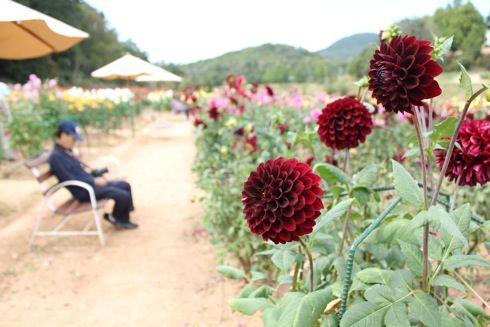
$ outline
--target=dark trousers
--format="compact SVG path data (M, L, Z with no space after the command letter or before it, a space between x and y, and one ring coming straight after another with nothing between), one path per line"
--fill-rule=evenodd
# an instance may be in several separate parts
M131 191L131 187L129 183L125 181L110 181L107 185L103 186L94 186L95 196L97 200L104 199L113 199L115 202L113 209L112 214L117 221L121 222L129 222L129 213L134 210L132 195ZM87 199L80 199L83 201L89 201L88 194L87 192Z

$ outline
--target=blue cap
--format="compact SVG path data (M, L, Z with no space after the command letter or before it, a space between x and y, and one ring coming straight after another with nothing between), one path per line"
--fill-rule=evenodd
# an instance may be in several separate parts
M75 122L74 122L70 120L64 120L59 123L58 127L58 131L60 132L64 132L73 136L79 141L83 141L84 139L79 133L78 131L79 129Z

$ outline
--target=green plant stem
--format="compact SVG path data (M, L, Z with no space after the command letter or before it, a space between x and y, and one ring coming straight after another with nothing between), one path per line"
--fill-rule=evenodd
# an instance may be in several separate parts
M338 256L342 256L342 254L344 246L348 231L350 216L352 208L352 204L350 205L349 205L347 210L346 213L345 219L342 232L342 238L340 243L338 252Z
M310 250L306 244L305 244L301 238L299 238L299 241L300 243L303 247L308 258L310 267L310 291L313 292L314 290L314 268L312 255Z
M455 271L455 276L474 294L485 306L486 308L490 307L489 303L482 298L481 295L472 288L471 285L468 284L463 277L456 272Z
M415 123L417 138L419 146L422 169L422 179L424 198L424 206L426 211L429 206L428 200L427 179L427 175L425 157L425 152L424 141L422 137L421 128L421 122L419 112L417 107L413 107L413 111L415 114ZM423 241L422 245L423 255L423 275L422 279L423 289L425 292L429 292L429 245L429 224L425 223L423 230Z
M457 198L459 189L459 183L461 179L462 175L460 175L455 182L454 189L452 193L450 205L450 209L449 210L450 212L453 211L456 205Z
M433 168L432 165L431 157L432 156L428 155L427 160L427 164L429 180L430 188L432 191L434 188ZM432 98L429 105L429 109L428 126L427 125L426 128L425 132L431 132L433 131L433 101ZM427 133L426 134L426 141L429 148L431 148L431 142L430 138Z
M351 176L350 169L350 152L348 147L346 150L345 156L344 165L343 169L345 173L349 176Z
M482 87L469 98L466 102L462 113L460 117L457 125L451 138L451 139L440 174L436 188L433 194L431 205L434 205L437 201L440 190L452 155L456 141L458 135L461 128L462 124L465 119L471 103L475 99L487 89L486 87Z
M299 275L300 262L297 261L295 265L294 271L293 278L292 290L295 291L297 290L298 275Z

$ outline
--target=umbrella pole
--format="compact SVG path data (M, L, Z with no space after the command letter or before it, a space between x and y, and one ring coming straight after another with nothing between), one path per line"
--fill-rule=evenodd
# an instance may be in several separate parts
M130 107L130 114L131 126L132 138L136 137L135 136L135 116L134 107L132 104ZM130 84L131 86L130 80L128 77L127 82L127 86L130 91Z

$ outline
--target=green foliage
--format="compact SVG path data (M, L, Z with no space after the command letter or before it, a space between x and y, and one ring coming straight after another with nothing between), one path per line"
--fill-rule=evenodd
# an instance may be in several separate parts
M46 132L42 117L37 107L30 103L26 103L18 108L10 117L8 127L11 133L10 141L13 148L20 151L24 157L29 158L38 154L42 151L45 140L49 137Z
M217 270L226 277L234 279L242 279L246 277L245 273L241 270L234 267L229 266L225 265L221 265L217 267Z
M347 68L347 72L357 78L361 78L363 76L367 75L369 71L369 62L373 57L374 53L378 46L373 44L368 46L364 49L354 58L348 63Z
M423 17L413 19L407 18L397 22L403 34L407 34L416 36L417 38L431 41L434 29L433 23L430 16L425 16Z
M428 327L442 327L440 315L438 309L437 303L430 295L419 292L414 294L412 301L413 316L423 323Z
M186 77L186 83L215 86L220 85L226 76L231 72L238 75L245 75L249 81L254 83L309 82L323 82L327 73L326 71L327 67L332 65L319 55L311 53L304 49L285 45L275 44L265 44L257 47L247 48L239 51L233 52L214 58L180 66Z
M393 174L395 187L398 193L403 200L419 208L420 208L424 205L423 194L421 189L416 182L412 177L401 164L393 160L392 159L393 170Z
M481 47L485 39L486 26L483 18L471 2L463 4L456 3L445 8L439 8L434 14L433 19L438 35L454 35L454 41L452 45L452 50L462 50L464 54L463 61L464 65L469 66L480 54Z
M307 294L296 292L290 292L286 293L279 303L272 308L266 309L264 312L264 325L267 327L309 327L314 326L317 321L320 317L328 303L333 299L332 292L329 290L320 290Z
M313 170L317 173L327 182L331 185L334 185L338 181L343 184L347 185L351 184L351 180L342 170L335 166L330 164L324 163L319 163L314 166Z
M270 302L263 298L237 298L229 300L229 304L232 310L241 312L246 315L253 315L256 311L265 309L271 306Z
M465 68L462 64L458 62L459 68L460 66L461 73L459 81L460 83L460 87L464 90L465 94L465 99L468 101L473 94L473 92L471 78Z
M353 200L354 199L346 199L336 205L332 208L326 213L319 217L316 224L314 228L314 232L319 230L324 226L332 221L332 220L337 219L345 214L348 208L351 204Z

